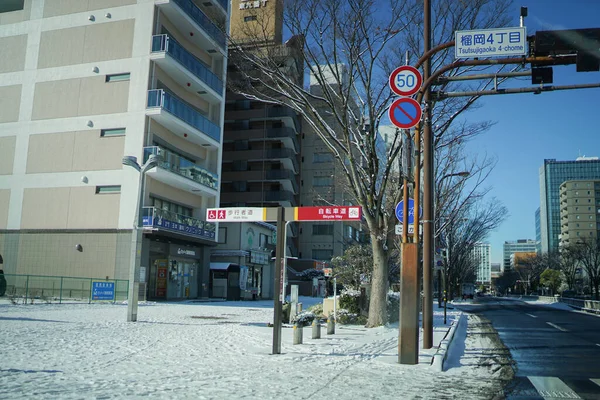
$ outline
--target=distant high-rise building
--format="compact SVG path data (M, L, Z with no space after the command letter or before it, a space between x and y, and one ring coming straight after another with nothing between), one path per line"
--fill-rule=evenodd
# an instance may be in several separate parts
M477 263L476 278L476 282L480 284L491 284L491 245L488 243L475 243L473 250L473 254Z
M576 180L563 182L560 187L560 223L561 231L559 247L565 246L575 242L577 239L590 238L597 238L600 227L598 224L597 210L600 205L600 179L596 180Z
M559 188L562 183L569 180L585 180L600 179L600 159L597 157L579 157L573 161L557 161L554 159L546 159L540 169L540 218L541 248L542 252L554 251L558 250L560 230L560 211Z
M540 209L539 206L535 213L535 219L536 239L536 250L539 255L541 252L541 222Z
M535 240L527 239L522 239L515 241L505 241L503 247L503 271L511 269L511 255L515 253L527 253L536 252L537 245Z

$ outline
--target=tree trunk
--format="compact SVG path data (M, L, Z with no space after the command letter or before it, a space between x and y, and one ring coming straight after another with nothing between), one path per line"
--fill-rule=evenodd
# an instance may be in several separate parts
M388 320L387 315L387 302L388 280L388 260L386 252L383 248L383 241L374 235L371 235L371 240L373 251L373 273L371 281L371 291L369 303L369 315L366 327L374 327L386 324Z

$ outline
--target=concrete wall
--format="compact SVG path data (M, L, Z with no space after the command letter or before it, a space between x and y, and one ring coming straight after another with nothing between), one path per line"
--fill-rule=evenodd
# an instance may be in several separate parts
M23 10L18 10L4 13L0 13L0 25L4 25L13 24L26 21L30 19L31 14L32 2L35 0L25 0Z
M6 73L19 71L23 71L25 66L25 59L27 43L27 35L23 34L24 35L19 35L0 38L0 49L2 49L2 57L0 57L0 73Z
M6 229L8 221L8 216L10 197L10 189L0 189L0 229Z
M45 0L43 14L44 18L89 11L135 4L137 0Z
M120 193L96 193L96 187L52 187L48 188L28 188L24 190L23 202L21 218L21 229L100 229L117 228L118 224Z
M42 32L41 36L38 60L38 69L56 67L77 64L121 59L130 58L132 54L133 36L135 20L130 19L121 21L109 22L86 26L81 26Z
M115 279L127 279L129 266L131 239L131 231L108 232L0 232L0 250L4 259L4 272L11 274L27 274L80 277L91 277ZM82 247L82 253L75 249L79 243Z
M22 85L10 85L8 86L0 86L0 110L3 110L0 114L0 123L16 122L19 118L19 114L20 106Z
M98 76L94 77L81 78L42 82L36 83L32 116L32 120L37 120L118 113L123 113L127 111L129 88L129 81L106 82L106 76Z
M27 174L41 173L98 170L112 170L121 168L121 161L124 154L124 136L110 137L102 137L100 130L69 132L30 136L27 160ZM2 172L0 160L0 174Z

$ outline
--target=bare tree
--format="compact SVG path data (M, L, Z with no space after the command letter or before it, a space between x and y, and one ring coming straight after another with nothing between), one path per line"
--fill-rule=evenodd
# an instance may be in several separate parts
M578 240L575 244L569 245L569 249L574 258L584 269L589 280L590 294L595 294L595 299L600 301L600 295L599 291L600 283L600 238L586 238Z
M460 283L474 282L478 259L477 261L473 254L474 245L484 240L492 230L498 227L508 214L506 208L496 201L485 202L467 202L463 209L451 218L449 223L445 226L441 244L447 249L447 258L442 261L442 271L447 292L451 299Z
M284 29L291 35L285 46L275 46L269 27L272 21L262 21L258 13L240 41L231 40L230 59L237 67L237 79L230 79L230 87L247 97L271 103L287 105L303 116L304 130L318 135L336 158L368 225L373 257L373 270L368 326L377 326L387 322L386 301L389 249L394 240L395 215L388 210L401 199L400 190L392 197L385 196L401 147L400 137L382 150L379 125L387 122L387 111L392 99L387 82L392 69L404 63L404 51L411 49L414 55L422 52L422 3L414 0L392 0L375 2L371 0L286 0L284 11ZM454 31L505 25L508 0L480 0L468 1L434 0L434 45L451 40ZM462 124L456 129L451 128L461 114L473 105L474 99L440 101L434 107L436 136L440 145L464 140L487 129L488 123ZM446 51L436 55L433 60L434 69L446 64L451 54ZM310 74L310 84L306 85L298 78ZM447 83L443 88L448 90L453 84ZM442 140L442 136L453 137L449 140Z

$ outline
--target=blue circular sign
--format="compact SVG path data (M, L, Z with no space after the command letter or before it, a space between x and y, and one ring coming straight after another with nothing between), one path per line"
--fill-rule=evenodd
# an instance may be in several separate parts
M414 201L411 197L408 200L408 224L413 224L414 222ZM395 211L396 216L399 221L399 222L403 223L403 219L404 203L405 202L401 201L397 204ZM419 212L419 216L422 216L422 208L420 208Z

